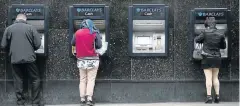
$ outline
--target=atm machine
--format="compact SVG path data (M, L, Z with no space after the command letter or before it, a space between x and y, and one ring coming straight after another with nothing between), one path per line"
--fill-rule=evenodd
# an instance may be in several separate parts
M46 59L48 52L48 28L49 30L48 25L48 7L41 4L14 4L8 7L8 17L7 26L8 26L14 23L16 16L20 13L25 14L27 17L27 23L33 25L37 30L40 34L41 38L41 47L37 50L35 51L37 55L37 60L36 62L40 72L41 78L42 80L45 70L46 66ZM6 64L7 64L7 68L6 81L12 81L12 75L10 63L9 59L7 59ZM6 85L6 90L8 90L10 88L12 88L12 85L7 82ZM24 87L28 87L26 84Z
M37 55L42 56L47 56L47 41L49 40L46 40L48 36L48 7L45 6L41 4L13 4L13 5L9 7L8 14L8 25L10 25L14 23L16 17L19 13L23 13L23 14L27 15L27 23L33 25L41 35L41 44L40 48L36 51L35 51Z
M169 7L164 4L134 4L131 6L129 6L129 14L128 18L129 22L129 55L132 56L167 56L168 52L168 37L169 33L168 22Z
M104 4L75 4L69 7L69 50L70 48L69 52L71 57L74 57L73 53L74 54L76 54L75 46L73 46L71 45L71 41L74 35L74 34L80 27L81 22L85 19L89 19L93 20L93 21L95 25L99 30L102 37L102 42L109 42L109 6L107 6Z
M205 28L204 23L207 17L215 17L216 22L216 26L219 32L221 33L225 36L226 44L226 49L222 49L220 50L221 54L221 58L223 59L227 59L230 55L230 48L231 46L229 44L230 38L231 40L230 30L229 30L231 25L230 14L230 10L229 10L226 8L196 8L192 10L191 9L190 20L190 31L191 31L189 35L190 35L190 40L189 44L191 44L191 54L194 54L192 53L194 49L197 49L197 47L202 47L202 44L195 43L194 38L200 34ZM196 46L199 45L201 46Z

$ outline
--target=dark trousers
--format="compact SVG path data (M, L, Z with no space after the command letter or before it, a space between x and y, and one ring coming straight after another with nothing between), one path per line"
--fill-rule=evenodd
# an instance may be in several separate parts
M17 100L17 104L24 104L26 101L26 99L24 95L24 91L25 91L23 86L29 82L25 82L29 80L30 80L32 88L31 86L32 96L31 99L32 100L32 104L40 104L41 97L40 78L39 70L38 69L35 62L31 63L17 64L12 64L13 70L14 87L15 89ZM26 78L28 79L25 79Z

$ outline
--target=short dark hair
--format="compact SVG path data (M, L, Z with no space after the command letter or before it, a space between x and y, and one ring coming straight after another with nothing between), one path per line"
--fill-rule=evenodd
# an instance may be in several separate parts
M215 17L206 17L206 19L204 23L204 25L207 29L207 27L216 28L216 22Z

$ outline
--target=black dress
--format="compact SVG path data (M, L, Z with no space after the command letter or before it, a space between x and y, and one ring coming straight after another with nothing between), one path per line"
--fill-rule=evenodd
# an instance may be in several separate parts
M219 33L217 29L206 29L205 31L200 34L200 35L195 38L196 43L203 43L203 51L205 52L203 56L203 60L201 61L202 67L203 69L214 68L220 68L221 66L221 56L220 49L224 49L226 48L226 44L224 34Z

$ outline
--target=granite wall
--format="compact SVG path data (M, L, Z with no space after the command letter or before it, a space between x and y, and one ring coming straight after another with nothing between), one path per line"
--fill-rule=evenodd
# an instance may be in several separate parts
M49 6L50 13L49 45L48 43L49 53L47 60L39 60L41 64L45 62L47 63L40 67L44 74L46 92L45 98L53 98L47 100L47 103L61 103L66 99L71 99L71 101L77 101L75 97L79 96L73 93L77 90L77 80L79 76L75 60L69 57L68 46L68 6L74 4L88 3L99 4L107 4L110 8L110 37L109 56L101 58L101 66L99 70L97 78L99 82L96 87L96 97L98 101L109 102L142 102L148 98L153 98L157 95L167 95L169 92L169 97L165 98L161 96L154 99L151 101L200 101L204 95L204 76L199 63L194 62L191 60L188 41L191 40L188 38L189 28L189 11L194 8L217 7L229 8L231 10L232 22L232 26L231 33L232 37L231 46L231 61L226 63L221 69L220 78L224 85L222 90L223 94L227 94L231 99L226 97L225 101L238 101L238 93L233 92L238 92L239 68L239 7L239 0L0 0L0 34L1 36L6 26L7 12L7 8L12 4L44 4ZM134 4L158 4L156 3L169 5L170 9L169 20L170 25L169 36L169 53L168 57L128 57L128 6ZM5 68L6 69L4 53L0 52L0 81L4 81L6 74ZM58 94L50 89L60 89L65 84L70 84L73 90L69 91L62 89L65 93ZM54 96L58 95L64 95L68 95L72 94L76 96L58 98ZM147 86L153 87L154 89L150 91ZM188 87L185 86L190 86L189 91L185 91ZM233 89L229 91L227 87L231 87ZM163 89L162 92L155 88ZM178 88L183 92L177 92ZM6 88L7 84L3 84ZM134 91L137 87L138 91ZM134 92L132 96L130 92ZM104 94L104 98L100 96ZM195 91L199 93L194 94ZM129 86L126 88L123 86ZM146 97L142 95L148 95ZM185 96L181 95L188 94Z

